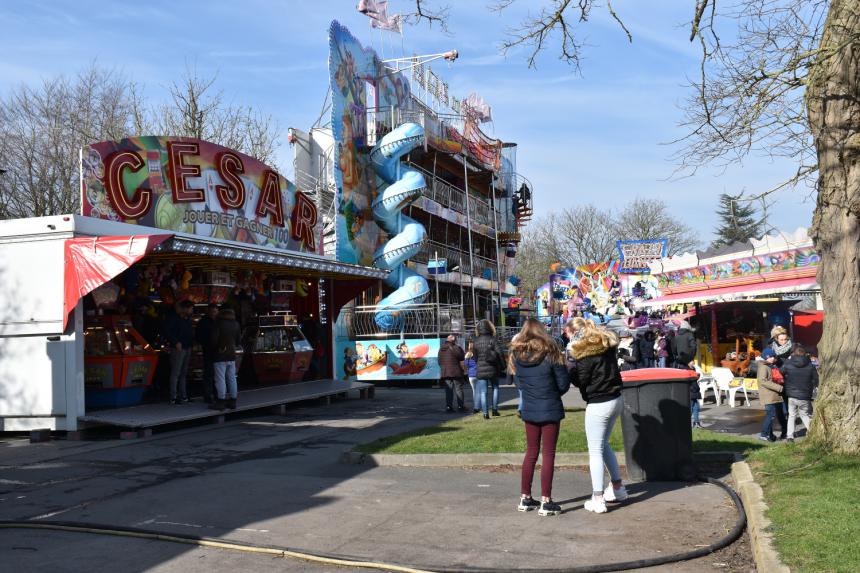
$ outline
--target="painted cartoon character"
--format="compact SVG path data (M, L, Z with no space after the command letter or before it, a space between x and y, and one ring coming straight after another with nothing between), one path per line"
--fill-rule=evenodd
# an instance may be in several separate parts
M356 369L361 370L367 366L363 344L357 341L355 345L356 363Z
M401 342L395 349L399 357L401 362L401 366L407 366L410 358L408 345L404 342Z
M348 380L351 376L356 376L357 372L357 363L358 361L355 349L348 347L344 349L344 361L343 365L344 371L344 380Z

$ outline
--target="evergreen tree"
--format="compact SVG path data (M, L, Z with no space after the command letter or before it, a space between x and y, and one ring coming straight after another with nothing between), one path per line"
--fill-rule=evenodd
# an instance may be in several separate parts
M715 231L716 237L711 246L715 248L739 242L745 242L752 238L760 238L764 230L764 222L751 202L742 200L743 194L733 195L723 193L719 197L719 205L718 212L721 222Z

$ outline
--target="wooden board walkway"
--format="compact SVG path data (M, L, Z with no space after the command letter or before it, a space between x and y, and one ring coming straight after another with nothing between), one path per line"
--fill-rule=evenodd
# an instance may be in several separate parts
M290 403L357 392L360 398L373 397L373 384L352 381L332 380L320 380L242 391L238 392L237 409L221 411L209 409L209 405L202 401L197 401L179 405L165 403L147 404L122 408L98 410L78 418L85 425L103 425L140 430L165 425L200 419L222 417L229 413L282 406Z

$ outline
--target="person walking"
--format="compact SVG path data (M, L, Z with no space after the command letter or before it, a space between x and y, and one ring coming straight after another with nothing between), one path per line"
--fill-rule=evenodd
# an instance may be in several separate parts
M526 438L526 450L521 470L521 493L518 511L528 511L538 508L538 514L542 516L558 515L562 508L552 500L552 486L554 470L554 461L561 420L565 417L561 396L569 390L570 383L564 364L563 355L556 342L539 321L530 317L512 342L508 365L518 389L521 393L521 417L524 423ZM539 450L542 454L541 477L541 503L533 499L531 492L534 473Z
M789 356L780 370L784 379L784 393L788 398L787 441L793 443L796 419L799 415L805 428L809 431L811 418L813 393L819 382L819 376L817 370L811 361L804 346L800 344L795 344Z
M780 439L785 439L787 434L787 421L783 405L784 401L783 395L784 391L784 386L776 381L773 374L776 356L772 348L765 348L757 359L757 379L759 390L759 399L765 407L765 417L759 439L772 442L776 440L773 433L773 420L779 420L781 431Z
M483 403L483 412L485 420L489 418L490 391L492 391L491 407L493 416L498 416L499 378L505 370L503 354L495 336L496 332L493 324L485 319L478 322L476 330L477 337L474 344L476 365L476 392L485 392L486 396Z
M236 319L235 311L231 307L224 306L219 310L212 334L210 351L213 357L214 374L216 394L216 399L210 408L218 410L233 409L237 407L238 392L236 370L236 349L241 343L241 329Z
M464 373L462 365L465 358L464 350L456 344L456 338L453 334L448 336L441 346L438 352L438 360L440 371L441 382L445 384L446 412L454 412L454 397L456 393L458 411L462 412L466 411L464 400Z
M689 323L685 320L680 322L678 332L672 340L671 353L674 355L675 363L674 367L680 369L689 369L696 356L696 340Z
M568 351L568 364L571 383L580 390L581 396L586 403L585 426L589 455L589 462L592 485L592 498L585 502L584 509L596 513L607 512L606 502L624 501L627 497L627 491L623 484L617 459L609 444L609 438L615 423L623 408L621 393L622 382L617 359L618 338L611 332L590 322L584 327L582 337L570 344ZM611 484L604 489L604 467L609 471Z
M186 403L190 401L187 394L187 374L191 351L194 341L194 331L191 318L194 304L190 301L186 300L177 304L174 311L167 318L165 323L164 336L169 349L170 371L170 403L175 404Z
M469 381L472 392L473 400L473 413L476 414L482 409L482 401L486 401L486 387L482 395L476 392L477 374L477 365L474 354L474 341L470 340L467 345L467 350L464 356L464 367L466 371L466 375Z

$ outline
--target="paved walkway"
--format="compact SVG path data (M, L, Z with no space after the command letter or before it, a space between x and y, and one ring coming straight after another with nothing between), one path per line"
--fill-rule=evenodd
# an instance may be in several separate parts
M591 488L586 472L558 471L554 494L566 512L553 519L515 512L519 472L356 466L339 464L338 457L356 444L444 420L442 390L379 389L375 400L338 401L329 407L294 408L285 416L247 417L219 427L205 426L128 442L53 442L31 445L8 439L0 441L0 519L69 520L132 526L358 556L380 561L413 563L431 569L435 566L515 567L519 568L560 567L636 559L692 549L718 539L735 521L734 511L722 491L713 486L666 483L631 485L632 501L598 517L581 509ZM66 533L0 530L0 558L9 571L156 571L160 572L329 571L334 567L156 542ZM724 558L711 556L697 561L654 569L661 571L688 571L709 567ZM506 398L514 397L513 389L503 389Z

